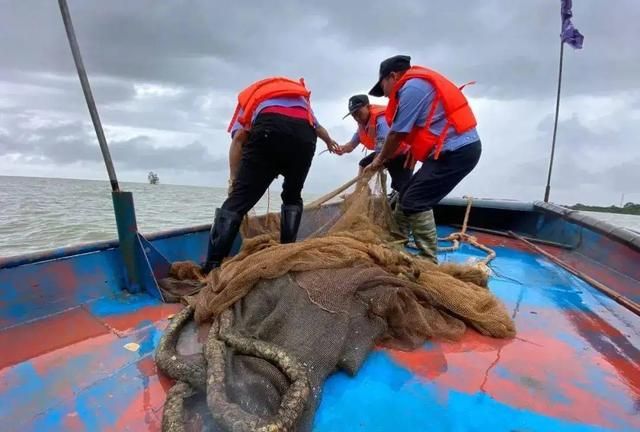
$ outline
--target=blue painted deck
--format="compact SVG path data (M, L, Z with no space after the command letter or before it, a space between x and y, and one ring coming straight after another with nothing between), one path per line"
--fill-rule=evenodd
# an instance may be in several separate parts
M512 341L494 340L469 331L460 343L428 343L420 350L410 353L379 350L371 355L358 375L352 379L342 373L335 374L325 385L322 403L315 422L315 431L449 430L454 431L565 431L640 430L640 319L607 297L545 259L527 252L498 246L490 287L504 302L516 321L518 336ZM466 245L461 250L443 258L460 262L479 254Z
M486 235L484 240L492 240L498 254L492 265L495 271L489 286L505 303L516 321L519 336L511 341L492 340L469 330L460 343L429 343L413 353L382 350L373 352L356 378L338 372L327 381L315 422L315 431L449 430L454 431L561 431L640 430L640 318L544 258L521 249L511 240ZM83 298L73 306L55 309L59 314L16 325L6 325L0 332L0 422L3 431L92 431L159 430L164 399L171 382L158 374L151 356L169 316L180 306L164 305L145 295L115 297L96 280L93 295ZM465 245L461 250L440 258L461 262L479 254ZM136 353L123 348L130 341L141 345ZM19 315L29 317L37 313L26 307Z

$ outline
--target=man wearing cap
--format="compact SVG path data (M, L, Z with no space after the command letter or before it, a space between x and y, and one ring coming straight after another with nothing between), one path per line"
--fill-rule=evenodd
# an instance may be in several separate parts
M224 258L229 254L243 218L262 196L274 179L279 175L284 176L280 228L280 243L295 243L303 209L301 193L315 152L317 138L322 139L332 153L339 147L324 128L318 124L310 105L310 93L302 80L293 80L282 77L272 77L253 83L239 94L237 106L228 129L232 138L229 155L230 175L230 192L221 208L216 211L215 219L211 229L206 260L202 270L207 273L214 268L220 266Z
M360 173L372 162L382 147L389 131L389 126L385 117L385 106L370 104L368 95L354 95L349 100L349 112L344 117L352 116L358 125L358 129L348 143L339 147L337 154L341 155L352 152L359 144L363 144L365 148L373 152L359 161ZM411 177L412 170L406 166L406 158L409 148L406 144L401 144L392 157L383 164L387 168L391 177L391 189L400 192Z
M398 55L384 60L380 65L378 81L368 94L375 96L386 96L390 100L384 115L391 126L382 149L366 170L378 171L392 156L401 142L407 142L413 159L422 162L422 166L411 178L401 194L394 213L400 235L407 240L411 231L422 256L436 262L437 240L436 225L432 209L439 202L477 165L481 152L480 138L476 130L476 119L461 89L438 72L419 66L411 66L409 56Z

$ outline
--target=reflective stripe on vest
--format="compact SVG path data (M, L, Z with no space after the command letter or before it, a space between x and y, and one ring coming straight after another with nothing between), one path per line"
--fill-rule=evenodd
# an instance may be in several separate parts
M236 120L245 128L249 128L254 112L261 103L269 99L284 97L300 97L304 98L308 105L308 121L313 125L313 118L310 106L309 98L311 93L306 87L302 78L298 81L283 77L272 77L255 82L241 92L238 96L238 102L233 116L229 125L228 130L230 132ZM242 109L242 115L239 114Z
M435 92L435 96L428 112L425 126L415 126L407 136L406 141L410 146L413 157L417 160L425 161L434 149L434 160L438 158L450 127L454 128L459 135L474 128L478 124L466 98L461 90L464 86L459 88L444 76L432 70L418 66L412 66L393 87L385 114L388 124L392 123L398 109L398 92L407 81L414 78L422 79L431 84ZM430 130L437 107L440 102L442 104L446 121L442 131L439 135L433 134Z

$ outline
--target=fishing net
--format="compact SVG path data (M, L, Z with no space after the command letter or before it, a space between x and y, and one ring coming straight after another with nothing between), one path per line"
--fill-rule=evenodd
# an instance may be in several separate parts
M406 252L403 244L393 237L394 226L386 196L384 177L378 176L369 181L356 184L355 190L337 198L340 202L321 205L314 203L306 207L297 243L281 245L277 242L279 221L275 214L249 218L242 226L243 244L241 251L204 277L194 263L174 263L169 278L160 282L166 294L199 292L184 298L188 306L172 320L159 345L156 355L157 366L178 382L167 395L162 428L167 431L210 430L310 430L324 379L338 369L354 375L368 354L376 345L411 351L432 338L458 340L469 326L482 334L499 338L514 337L515 327L504 307L487 287L487 273L478 267L449 264L436 265Z

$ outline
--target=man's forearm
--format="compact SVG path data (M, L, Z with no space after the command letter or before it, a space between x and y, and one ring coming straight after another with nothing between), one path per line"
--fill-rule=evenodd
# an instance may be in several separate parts
M359 142L357 141L350 141L344 145L345 147L349 149L349 152L352 151L358 146Z
M390 159L400 145L403 139L407 134L390 131L388 134L382 149L377 157L383 162L384 162Z
M236 178L239 168L242 156L242 148L247 139L248 135L247 131L239 130L235 135L231 143L229 155L230 180L234 180Z
M322 126L318 125L316 128L316 133L318 137L319 138L327 144L331 144L331 138L327 130Z

